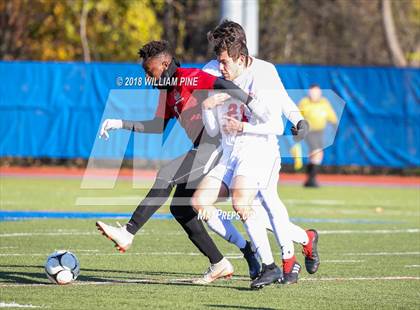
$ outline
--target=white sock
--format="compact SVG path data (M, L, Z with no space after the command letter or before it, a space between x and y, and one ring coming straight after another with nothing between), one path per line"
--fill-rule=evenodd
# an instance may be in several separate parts
M246 245L246 241L243 237L235 227L230 220L225 219L220 212L213 212L212 216L207 220L207 224L209 228L227 241L231 243L236 245L239 249L243 249Z
M282 253L282 259L286 259L290 258L294 256L294 246L290 231L291 227L291 222L290 224L288 213L286 208L278 196L277 191L274 193L272 189L271 192L269 189L261 191L261 196L259 196L263 199L261 202L265 209L267 213L270 220L274 235L281 249Z
M261 219L256 212L254 214L247 218L247 220L243 223L251 240L254 245L255 245L257 254L258 254L262 262L267 265L274 263L274 260L266 230Z
M291 239L295 242L303 245L307 245L309 241L308 235L307 234L305 230L300 227L296 225L291 222L289 222L289 231Z
M292 223L289 218L289 227L288 229L290 237L291 238L293 242L298 243L304 245L306 245L309 241L306 231L302 228ZM261 208L254 208L259 211L256 211L261 218L264 223L264 225L266 229L272 232L274 231L269 217L266 210L262 206L261 202L258 198L258 202L256 199L255 202L256 205L261 204Z
M256 214L259 218L260 220L263 224L266 229L272 232L273 232L273 230L270 219L265 208L262 204L260 198L259 199L258 197L254 199L253 204L255 207L253 208Z

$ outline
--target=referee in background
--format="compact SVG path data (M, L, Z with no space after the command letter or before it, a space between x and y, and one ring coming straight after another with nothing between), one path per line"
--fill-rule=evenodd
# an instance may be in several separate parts
M318 84L312 84L309 89L308 96L304 98L299 102L298 106L303 116L309 123L310 130L305 140L309 147L309 162L307 166L307 179L304 184L305 187L319 187L319 184L316 179L316 176L323 159L324 133L327 124L330 123L337 128L337 117L330 103L326 98L322 97L322 92Z

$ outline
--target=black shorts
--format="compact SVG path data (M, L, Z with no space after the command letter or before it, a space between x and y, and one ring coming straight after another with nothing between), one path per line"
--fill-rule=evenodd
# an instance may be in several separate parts
M311 152L318 149L323 149L324 145L324 141L323 137L324 135L324 131L322 130L319 130L315 131L310 131L307 135L305 139L305 140L309 147L310 152Z
M187 188L191 188L191 186L196 186L201 180L217 163L221 155L221 151L218 144L208 143L204 142L197 147L178 157L168 163L161 168L158 173L157 178L165 180L174 186L180 184L187 184Z

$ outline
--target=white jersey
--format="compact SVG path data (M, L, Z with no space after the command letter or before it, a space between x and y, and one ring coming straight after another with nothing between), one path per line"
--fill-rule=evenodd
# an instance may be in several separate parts
M269 112L269 120L263 124L251 114L245 114L248 120L244 125L244 129L242 134L237 136L235 150L239 151L248 145L254 150L261 144L257 142L265 142L265 145L269 146L278 150L278 143L276 135L280 135L284 133L284 128L281 116L284 115L295 125L303 118L297 107L287 94L274 66L270 63L256 58L252 58L252 63L238 78L233 81L239 87L258 100L259 104L265 105ZM216 76L220 76L219 64L216 60L212 60L202 69L205 71ZM214 120L208 111L204 111L204 121L207 131L215 130L219 131L224 132L210 123ZM218 119L219 128L223 121L220 118L220 112L228 106L227 102L217 111L212 111ZM247 113L250 113L247 108L241 108ZM227 146L222 139L222 147ZM228 138L232 141L232 137Z
M226 122L225 117L228 116L243 122L250 122L254 124L258 123L257 119L243 103L234 98L230 98L222 104L210 110L203 110L203 118L205 127L210 136L216 136L220 131L222 138L222 145L224 156L229 156L233 149L237 139L244 139L241 134L238 136L229 134L223 131L222 126ZM253 82L253 76L249 70L245 70L238 78L233 81L237 86L250 93L250 87ZM215 91L209 92L209 96L214 95ZM219 91L223 93L223 90Z

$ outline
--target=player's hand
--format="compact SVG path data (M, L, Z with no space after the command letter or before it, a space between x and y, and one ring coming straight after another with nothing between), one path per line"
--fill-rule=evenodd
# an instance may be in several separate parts
M219 105L222 105L224 101L225 101L231 97L229 94L225 93L218 93L214 95L209 97L203 101L203 108L206 109L211 109Z
M222 127L223 127L224 132L228 134L232 134L234 135L238 133L243 131L243 123L233 117L225 116L224 118L225 122Z
M123 127L122 120L118 119L106 119L102 124L99 137L106 140L110 137L109 136L108 130L111 130L120 129Z
M305 120L301 120L297 123L296 127L294 126L292 126L291 131L293 136L295 136L294 139L295 143L296 142L300 141L305 138L309 131L309 123Z

